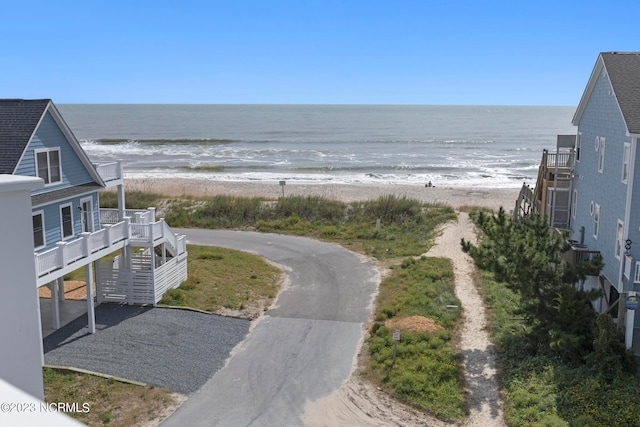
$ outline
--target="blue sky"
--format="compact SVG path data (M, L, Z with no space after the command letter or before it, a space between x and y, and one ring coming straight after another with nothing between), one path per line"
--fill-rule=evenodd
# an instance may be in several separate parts
M0 98L51 98L57 103L127 103L396 104L570 105L577 104L600 51L640 51L634 20L640 13L639 0L581 1L566 0L454 1L333 0L193 1L135 0L25 1L3 3L0 30Z

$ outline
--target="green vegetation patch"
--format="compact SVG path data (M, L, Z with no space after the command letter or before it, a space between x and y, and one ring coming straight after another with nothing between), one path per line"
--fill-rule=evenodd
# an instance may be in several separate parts
M146 209L150 207L155 207L165 197L159 194L140 191L126 191L125 203L126 209ZM103 208L109 208L114 209L118 207L117 191L106 190L99 193L100 207Z
M115 380L71 371L48 368L43 368L44 394L46 404L66 403L71 404L77 404L77 411L66 413L70 416L87 425L107 425L112 427L155 424L164 419L166 408L177 404L177 396L168 390L159 388L149 387L120 382Z
M453 272L450 261L446 259L422 257L418 259L407 259L402 264L393 267L391 276L385 279L380 286L376 319L367 342L371 368L365 373L370 380L401 400L444 420L461 421L465 416L466 409L462 375L457 354L452 343L453 332L459 318L459 309L450 307L460 305L454 294ZM397 345L395 364L393 360L394 342L391 329L385 325L385 321L406 318L412 316L421 316L434 320L442 329L430 332L420 332L402 331Z
M262 308L270 305L278 291L281 271L268 263L258 256L235 250L207 246L187 245L188 257L188 279L177 288L167 291L159 303L165 305L190 307L210 312L218 312L223 309L235 310L248 317L256 317Z
M287 196L274 201L257 198L248 198L229 196L216 196L201 202L186 200L170 204L167 208L165 218L170 225L180 227L251 229L263 232L285 233L338 242L353 250L382 259L419 255L427 251L435 229L439 224L456 218L453 209L442 205L426 204L416 200L391 195L364 202L345 203L316 196ZM381 222L376 226L378 218Z
M485 233L483 243L477 252L470 250L477 263L486 268L477 277L482 286L501 369L501 382L505 398L505 418L509 426L573 426L577 427L604 426L638 426L640 410L640 379L636 373L635 360L624 348L622 337L608 314L600 314L584 309L583 297L572 284L581 267L563 265L558 255L566 248L561 241L551 235L543 219L532 217L515 225L500 212L492 219L479 214L476 217ZM512 260L506 249L507 245L518 259ZM584 266L582 273L592 271L592 266Z

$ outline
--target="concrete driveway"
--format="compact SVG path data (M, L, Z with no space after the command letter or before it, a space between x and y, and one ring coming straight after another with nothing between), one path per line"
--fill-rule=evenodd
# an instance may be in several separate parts
M278 297L275 307L269 310L223 369L219 371L198 391L191 396L176 413L164 422L162 426L301 426L305 404L327 395L338 388L350 376L364 331L363 324L369 320L373 300L379 281L379 274L373 265L339 246L303 238L242 232L181 229L175 232L187 235L188 243L220 246L258 253L283 266L287 271L290 281Z

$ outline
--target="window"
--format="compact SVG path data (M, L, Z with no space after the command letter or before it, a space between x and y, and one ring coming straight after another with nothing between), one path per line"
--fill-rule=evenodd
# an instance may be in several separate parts
M61 226L62 240L73 236L73 225L72 204L60 206Z
M575 150L576 152L576 161L580 161L581 141L581 137L582 135L579 131L576 136Z
M577 203L578 191L574 189L573 194L571 210L571 214L572 218L576 219Z
M43 212L40 212L33 214L32 218L33 224L34 249L39 249L46 246L45 236L44 229L44 219Z
M601 205L596 204L595 203L594 214L593 235L597 240L599 228L600 206Z
M58 148L53 149L35 150L34 153L36 161L36 166L37 176L43 179L46 185L49 184L59 183L61 179L60 149Z
M605 144L605 138L603 137L597 137L598 141L597 145L598 149L598 172L602 173L603 171L604 166Z
M635 268L634 279L634 283L640 283L640 261L636 261Z
M630 157L630 144L625 142L623 152L623 156L622 173L621 180L624 184L628 182L629 167Z
M622 254L623 238L623 230L624 226L622 221L618 220L617 227L616 241L615 254L616 259L620 259Z

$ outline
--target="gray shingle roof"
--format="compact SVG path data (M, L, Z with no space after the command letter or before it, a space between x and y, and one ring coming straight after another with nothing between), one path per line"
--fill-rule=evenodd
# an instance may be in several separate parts
M98 191L103 189L103 187L96 183L89 183L71 187L69 187L58 190L52 191L31 196L32 207L34 207L56 201L74 197L87 193Z
M50 99L33 100L11 99L0 99L0 174L13 174L14 171L36 127L50 102Z
M627 130L632 134L640 134L640 52L607 52L601 54L601 56L623 116L627 126Z

